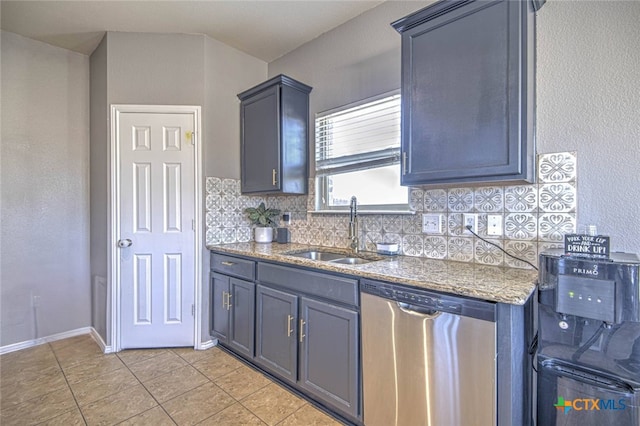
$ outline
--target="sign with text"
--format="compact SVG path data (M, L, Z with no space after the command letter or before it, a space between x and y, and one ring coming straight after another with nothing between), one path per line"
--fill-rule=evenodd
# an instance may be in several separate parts
M604 258L608 258L610 251L610 238L607 236L596 235L566 234L564 241L564 250L566 255L575 256L580 256Z

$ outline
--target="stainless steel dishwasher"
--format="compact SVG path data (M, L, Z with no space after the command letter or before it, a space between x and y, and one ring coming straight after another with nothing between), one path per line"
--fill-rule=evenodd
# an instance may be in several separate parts
M391 425L413 426L422 425L440 426L467 425L495 425L497 408L496 393L496 303L445 295L392 284L363 280L361 286L363 383L364 424L368 426Z

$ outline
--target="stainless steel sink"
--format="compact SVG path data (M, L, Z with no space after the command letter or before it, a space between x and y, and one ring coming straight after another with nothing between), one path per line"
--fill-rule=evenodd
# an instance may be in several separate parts
M326 251L311 250L307 251L286 253L284 253L291 256L305 258L313 260L324 261L330 261L343 258L347 255L343 253L332 252Z
M320 261L335 263L355 265L368 263L373 261L380 260L378 257L369 259L369 258L350 256L349 254L337 252L320 250L305 250L307 251L290 252L284 253L286 255Z
M337 259L329 261L332 263L349 264L353 265L369 263L370 262L375 261L373 260L357 257L345 257Z

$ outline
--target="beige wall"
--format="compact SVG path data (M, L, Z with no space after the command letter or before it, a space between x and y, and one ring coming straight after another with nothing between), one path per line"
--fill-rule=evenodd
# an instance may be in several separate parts
M640 205L640 179L637 174L640 161L640 51L640 1L550 1L538 12L537 35L537 153L577 151L579 177L577 219L578 224L596 224L600 232L611 236L612 250L640 253L640 221L637 216ZM400 36L388 24L423 7L431 2L386 2L269 64L269 76L285 73L314 87L311 97L311 120L315 113L398 88L400 84Z
M104 37L99 45L90 57L90 185L91 213L91 268L92 274L107 278L107 239L108 231L107 226L109 207L107 203L110 191L109 178L110 157L109 142L109 127L106 118L109 113L109 107L107 99L107 37Z
M204 105L204 79L205 75L203 50L205 37L200 35L137 33L107 32L108 46L108 103L113 104Z
M579 180L578 187L578 224L596 224L600 233L611 236L611 250L640 253L640 176L639 172L640 152L640 2L634 1L550 1L538 13L537 122L538 152L577 151Z
M1 33L1 71L2 101L0 216L0 283L1 315L0 346L52 335L90 325L89 222L89 192L88 181L89 159L89 59L85 56L6 32ZM39 306L33 307L32 296L40 297Z
M204 50L204 56L206 73L205 80L205 100L206 120L204 120L206 145L204 170L207 177L213 175L234 178L240 178L240 150L239 146L240 130L240 103L237 94L265 80L267 75L267 63L230 47L206 36Z
M92 282L96 282L96 277L106 286L108 285L110 256L108 243L110 232L108 219L110 210L109 199L111 188L109 171L110 167L109 124L106 118L109 113L109 107L107 99L107 49L108 41L106 35L90 57L90 174L89 178L90 190L90 267ZM104 313L107 309L107 291L95 291L100 288L96 286L92 300L92 325L105 342L108 342L110 326Z

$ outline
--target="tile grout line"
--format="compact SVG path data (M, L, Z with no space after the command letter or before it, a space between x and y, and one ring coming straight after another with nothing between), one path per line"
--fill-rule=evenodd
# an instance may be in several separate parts
M243 407L257 418L261 420L265 424L271 426L267 421L254 412L242 402L245 401L252 395L254 395L261 390L273 384L287 392L287 393L292 395L303 400L304 404L302 406L295 410L284 418L274 424L273 426L276 426L284 421L284 420L292 415L305 405L308 403L305 400L291 393L290 391L271 379L269 379L270 383L249 395L241 400L238 401Z
M83 420L85 425L89 425L82 411L74 393L70 385L66 374L58 358L58 356L50 343L47 343L56 360L56 362L60 368L62 374L65 380L65 382L70 393L71 394L77 409L81 416ZM47 421L52 419L47 419L42 422ZM61 414L68 413L66 411ZM69 410L69 412L73 410Z
M152 355L148 357L137 361L131 362L131 366L154 358L162 354L164 352L158 352L154 354L156 355ZM119 352L117 352L113 355L116 355L121 362L128 368L129 368L129 364L120 356L124 351L122 350ZM134 372L130 370L132 374ZM167 352L169 351L164 351Z
M118 423L119 424L124 422L149 411L157 407L159 407L176 426L177 424L176 420L171 417L164 407L142 382L122 359L123 358L118 357L129 371L136 379L142 387L153 399L157 403L156 407L149 408L149 409L135 415ZM159 352L158 354L140 361L131 364L134 365L145 360L153 358L161 354ZM157 377L160 377L170 374L171 372L166 373L161 375ZM182 359L184 359L172 351L170 351ZM189 365L188 361L184 360Z
M126 364L120 360L122 363L122 367L112 370L106 372L97 376L87 378L74 383L76 385L86 382L99 379L105 376L110 376L114 373L119 370L126 369L130 372L137 383L132 384L121 389L116 392L110 393L99 398L93 401L87 402L84 406L86 409L86 406L99 402L116 394L123 391L138 385L141 384L140 380L129 370ZM80 405L75 396L72 385L68 381L65 374L65 379L75 400L79 410L84 418L83 406ZM88 360L83 360L73 365L74 367L78 366L87 361ZM107 356L107 354L100 354L100 358ZM88 424L88 423L85 418L85 423Z
M303 409L307 404L308 406L308 402L304 401L306 402L300 407L280 421L273 426L277 426L280 425L284 422L289 418L293 416L299 411Z
M116 353L115 356L119 359L123 366L134 378L138 382L117 392L111 393L87 404L87 405L96 403L105 399L111 397L117 393L135 386L140 385L147 391L157 404L160 405L150 392L146 388L139 378L134 374L126 363ZM86 419L83 411L76 398L64 372L64 370L60 364L57 356L52 347L52 351L63 373L66 382L73 397L77 407L86 425L88 425L88 421ZM117 369L101 375L78 382L79 383L86 381L94 380L100 377L108 375L119 369ZM148 410L143 411L132 416L117 423L119 424L145 412L150 411L153 407ZM83 360L73 365L80 365L87 360ZM107 356L103 352L100 356L101 357ZM172 421L174 420L169 416Z
M196 423L196 425L201 423L210 418L217 415L237 402L239 402L235 398L230 395L223 389L212 381L212 380L207 377L207 379L211 384L215 386L219 389L226 395L230 397L234 402L222 408L216 412L209 416ZM176 398L201 387L205 386L208 383L205 383L193 389L175 397L168 400L164 402L170 401ZM170 417L177 425L177 421L170 416Z
M246 366L256 373L261 375L270 381L269 383L257 390L246 396L236 401L249 412L265 424L269 426L269 423L248 407L242 402L246 401L251 396L256 394L261 390L273 384L282 389L288 393L294 396L303 400L304 404L296 410L287 416L283 419L273 425L275 426L283 422L287 418L292 415L308 403L308 402L296 395L291 392L285 387L281 385L268 376L260 370L255 367L242 358L225 350L226 351L222 351L227 354L240 361L242 365Z
M160 407L174 424L177 424L176 420L168 413L164 407L158 400L149 390L144 383L139 380L135 374L134 375L144 389L153 399L156 403L156 407L159 407ZM149 411L155 407L153 407L141 413L139 413L126 420L128 420L139 415L144 413L145 412ZM197 387L193 389L197 389L199 387ZM185 393L178 395L179 396L184 394Z
M240 366L236 368L231 370L225 374L218 376L217 378L223 377L236 371L244 366L251 368L251 370L259 374L268 379L270 383L256 390L250 394L240 399L235 398L214 382L214 379L211 379L207 376L195 366L191 365L197 371L202 374L213 384L222 390L226 394L230 396L235 402L212 415L204 419L199 424L228 408L233 404L237 403L267 426L269 424L263 419L243 404L243 401L247 399L251 396L275 382L266 376L261 372L254 367L250 365L245 361L222 350L223 349L218 349L223 353L239 361L240 361Z
M240 357L235 355L231 355L231 353L225 350L222 352L228 355L239 361L240 361L241 365L247 366L249 368L253 371L261 375L269 380L269 383L257 390L246 396L241 399L236 400L240 405L266 425L269 424L261 417L244 404L243 401L245 401L251 396L275 382L254 366L250 364L246 361ZM235 368L232 372L237 370ZM230 374L231 372L227 373Z
M217 412L199 422L200 423L218 414L235 403L239 401L229 394L195 366L193 364L201 360L191 362L183 357L178 353L169 348L168 351L179 357L181 359L186 362L186 365L191 367L206 378L207 382L172 397L164 402L165 403L204 386L209 383L219 388L224 393L230 397L235 402L227 406L226 406ZM142 381L137 377L133 371L129 370L140 383L145 390L146 390L162 410L164 411L174 424L177 424L176 420L168 413L160 401L153 395ZM185 366L182 366L153 378L152 380L168 375L179 368L183 368ZM151 410L151 409L144 411L145 412ZM129 368L127 364L124 365ZM137 363L132 363L132 365L136 364ZM235 369L231 371L232 373ZM149 359L154 357L150 357ZM140 362L145 360L141 360ZM143 413L139 413L138 415Z
M258 389L250 394L239 400L237 400L238 405L239 404L254 416L257 418L262 422L267 425L268 425L267 421L265 420L256 413L254 412L242 402L245 401L257 393L270 385L270 384L275 383L270 378L270 383Z

